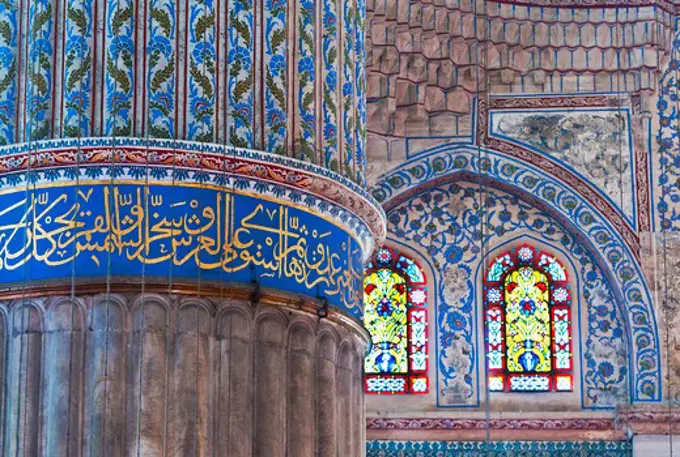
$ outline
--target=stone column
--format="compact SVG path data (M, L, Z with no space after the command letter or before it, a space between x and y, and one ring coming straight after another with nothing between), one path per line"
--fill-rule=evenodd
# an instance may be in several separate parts
M5 113L0 118L0 391L0 449L5 457L329 457L363 455L363 411L360 364L368 339L363 325L362 280L363 264L386 236L385 216L379 204L366 192L366 64L365 49L366 7L365 0L186 0L16 0L0 12L0 101Z
M364 414L357 386L361 372L355 369L368 341L361 328L334 312L321 319L300 304L291 307L271 304L255 306L245 301L156 294L113 294L78 297L75 301L65 297L0 302L0 316L11 315L14 329L12 337L3 332L0 342L10 342L10 360L0 366L9 373L9 396L4 416L8 419L4 456L29 456L205 456L249 457L262 456L362 456L361 432Z

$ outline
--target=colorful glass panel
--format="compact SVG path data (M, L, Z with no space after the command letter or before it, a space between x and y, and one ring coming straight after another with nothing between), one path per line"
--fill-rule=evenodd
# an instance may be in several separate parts
M501 309L497 308L494 308L486 310L487 318L486 322L487 326L488 343L487 350L488 364L490 369L502 369L504 356L502 332L503 324L503 314Z
M410 333L409 337L410 351L410 368L412 372L422 372L426 371L427 365L427 354L426 350L427 340L427 312L423 309L411 309L409 313L410 315Z
M530 267L522 267L506 275L505 280L505 314L507 361L507 368L509 373L542 372L551 372L551 345L548 282L546 275Z
M569 315L569 310L565 308L557 308L553 310L553 330L554 334L553 339L555 359L555 369L571 369L570 337L569 330L569 324L570 320Z
M563 266L558 262L556 258L548 255L544 253L542 253L539 260L538 265L550 274L553 280L558 281L567 281L567 275L565 270Z
M551 378L547 375L521 376L514 375L516 376L510 376L510 391L544 392L551 390Z
M570 301L571 297L566 270L556 257L528 245L523 245L500 255L490 264L484 283L484 292L488 385L489 391L519 391L524 392L571 391L573 387L571 341Z
M425 285L426 279L420 267L412 259L389 248L384 247L369 261L364 280L364 304L365 310L364 323L371 337L372 346L365 360L365 389L367 393L407 393L420 394L429 392L429 384L427 376L428 360L428 316L426 307L427 297Z
M424 376L418 376L416 377L411 377L411 393L428 393L428 378Z
M504 379L503 375L490 375L488 379L488 387L490 391L503 391L504 389Z
M372 342L372 348L365 360L365 373L406 373L408 368L407 309L407 287L405 279L397 273L388 269L382 269L365 276L364 295L364 323L371 336Z
M569 391L573 390L573 383L572 376L569 374L565 375L556 375L555 380L555 385L556 383L555 389L558 391Z
M408 276L411 282L417 284L424 283L425 279L421 269L410 259L402 255L399 259L397 263L397 267L404 273Z
M368 376L367 374L365 381L365 390L369 393L406 393L408 390L408 385L405 377L389 376Z
M487 275L487 281L500 281L504 273L510 268L514 266L514 262L512 261L512 257L508 254L500 256L490 265Z
M375 256L375 260L376 264L381 265L387 265L391 262L393 257L392 253L389 249L383 248L379 250Z

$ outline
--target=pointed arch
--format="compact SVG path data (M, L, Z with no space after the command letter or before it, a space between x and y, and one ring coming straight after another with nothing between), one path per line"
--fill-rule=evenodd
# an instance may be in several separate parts
M517 196L550 215L583 244L605 275L626 320L627 331L630 336L630 370L632 386L631 399L635 402L660 402L662 397L661 362L658 329L650 293L639 263L639 241L625 232L619 232L599 209L568 185L548 173L520 160L492 150L466 145L448 145L436 147L380 177L370 191L387 212L421 192L455 181L466 180L483 183Z

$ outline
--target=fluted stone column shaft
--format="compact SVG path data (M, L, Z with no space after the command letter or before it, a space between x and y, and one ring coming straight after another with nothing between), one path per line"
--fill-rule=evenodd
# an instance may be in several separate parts
M9 376L0 394L5 406L2 431L3 455L8 457L87 456L127 457L152 456L302 457L325 456L342 457L363 455L362 433L364 422L361 364L365 346L364 336L355 330L303 312L226 301L145 294L48 298L0 303L0 345L8 351L0 351L0 374Z

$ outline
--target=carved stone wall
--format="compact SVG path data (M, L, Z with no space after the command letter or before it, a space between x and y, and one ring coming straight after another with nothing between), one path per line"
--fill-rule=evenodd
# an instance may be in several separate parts
M124 456L203 456L264 457L363 456L365 438L361 368L366 341L363 334L312 315L218 299L147 294L143 295L102 295L7 301L0 303L0 375L5 380L0 398L5 411L0 420L0 438L5 456L119 457Z

